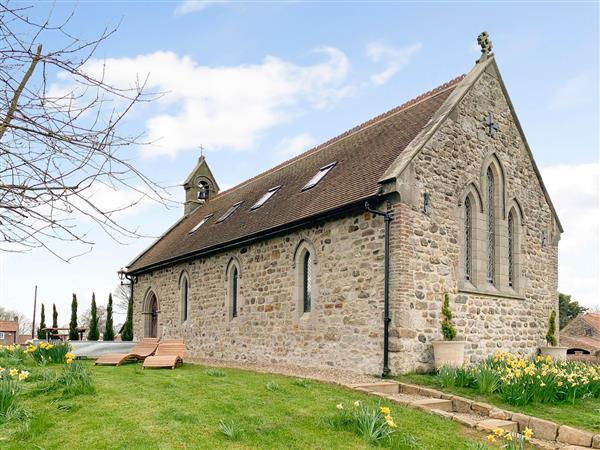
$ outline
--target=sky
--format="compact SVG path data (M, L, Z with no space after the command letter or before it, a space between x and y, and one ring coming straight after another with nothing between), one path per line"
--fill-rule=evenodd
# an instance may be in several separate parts
M543 3L513 2L195 2L57 2L52 13L57 20L76 10L68 31L83 38L93 38L107 26L119 26L117 33L101 45L88 67L92 74L106 67L107 80L120 86L131 86L137 77L148 78L148 89L165 95L132 111L125 125L128 130L142 131L152 144L128 149L126 155L145 174L168 189L174 201L184 201L182 183L197 161L202 145L209 164L222 190L238 183L453 78L470 70L479 55L475 37L483 30L489 31L499 67L535 158L565 230L560 243L559 289L588 307L600 308L599 242L599 185L598 4L594 2ZM72 292L77 293L81 311L89 306L93 291L101 305L118 284L117 269L126 265L182 215L183 207L144 200L116 217L126 226L137 229L143 237L117 242L84 218L77 225L96 243L67 264L41 249L25 253L0 253L0 306L31 315L35 285L38 289L38 302L57 305L60 325L68 322ZM101 205L119 206L136 196L133 192L98 190L94 197ZM82 246L61 243L56 249L65 258L82 252ZM53 88L62 88L69 81L55 73ZM34 13L45 13L53 4L39 2ZM44 42L45 50L60 43Z

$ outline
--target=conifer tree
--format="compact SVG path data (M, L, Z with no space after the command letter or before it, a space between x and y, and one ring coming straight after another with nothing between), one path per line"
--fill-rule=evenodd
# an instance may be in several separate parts
M549 319L549 326L546 338L547 343L551 346L556 346L557 344L556 331L556 311L552 310Z
M447 292L444 296L444 299L442 309L442 315L443 317L441 327L442 325L442 333L445 341L451 341L455 339L456 335L456 330L451 322L452 318L452 314L451 310L449 306L449 296Z
M53 304L53 311L52 315L53 319L52 324L52 328L56 329L57 327L58 329L58 317L57 310L55 304ZM51 334L55 334L59 333L55 330L51 332L53 333Z
M46 338L44 328L46 328L45 319L45 308L43 303L41 306L40 323L39 327L37 331L37 338L40 339L44 339Z
M98 341L99 335L97 309L95 298L95 293L93 293L92 296L91 311L91 315L88 333L87 336L87 341Z
M71 308L71 318L69 326L69 339L74 341L79 339L78 330L77 331L78 326L77 321L77 298L75 293L73 293Z
M106 322L105 331L103 337L103 341L114 341L113 316L113 309L112 294L109 295L108 303L106 313Z
M127 311L126 322L125 322L121 336L122 341L133 341L133 300L132 296L129 296Z

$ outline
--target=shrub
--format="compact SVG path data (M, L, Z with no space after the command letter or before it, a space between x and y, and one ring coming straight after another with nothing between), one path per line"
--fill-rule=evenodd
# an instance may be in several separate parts
M392 418L390 409L384 406L370 407L363 405L360 401L356 401L353 407L347 409L341 404L336 405L337 414L327 421L332 428L352 432L361 437L369 444L379 444L386 440L390 440L396 430L397 426Z
M456 330L451 322L452 318L452 313L449 306L449 295L447 292L444 296L444 299L442 309L442 314L443 318L441 324L442 332L445 341L451 341L455 339L456 335Z
M549 325L548 331L546 337L546 342L551 346L555 346L557 345L557 341L555 333L556 331L556 311L552 310L550 314L549 321L548 325Z
M130 294L128 302L127 313L126 319L121 336L122 341L133 341L133 298Z
M77 298L74 292L72 296L71 313L71 319L69 325L69 339L74 341L79 339L78 330L77 331L78 326L77 321Z

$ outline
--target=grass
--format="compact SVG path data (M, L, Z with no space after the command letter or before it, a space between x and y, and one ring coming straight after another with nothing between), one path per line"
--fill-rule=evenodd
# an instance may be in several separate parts
M600 399L589 398L578 401L574 404L564 403L552 405L535 403L517 407L503 402L497 394L478 394L474 389L457 387L442 387L438 377L432 374L409 374L396 377L399 381L433 387L468 398L488 403L510 411L517 412L545 419L597 433L600 433Z
M118 367L94 366L85 362L94 383L95 393L64 397L60 390L45 391L37 386L50 377L47 371L56 370L59 374L62 367L31 368L32 379L26 383L23 405L30 413L29 419L9 422L0 427L0 449L17 449L42 448L46 450L82 448L107 449L209 449L217 448L238 449L360 449L377 448L350 431L331 427L327 421L337 413L336 405L341 403L349 407L358 399L365 405L377 406L378 399L346 389L312 381L308 383L282 376L230 369L221 369L218 375L205 367L187 364L175 370L139 370L139 365L133 364ZM410 449L418 448L433 449L445 448L460 449L487 448L478 446L485 437L440 417L390 404L398 429L393 442L383 448ZM34 375L37 370L43 372L38 378Z

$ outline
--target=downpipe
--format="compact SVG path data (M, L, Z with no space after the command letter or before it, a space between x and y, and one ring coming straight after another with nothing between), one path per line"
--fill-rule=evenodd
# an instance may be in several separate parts
M383 320L384 324L383 349L383 362L382 377L386 377L390 373L389 364L389 325L391 321L389 307L389 264L390 224L391 220L393 220L390 212L383 212L371 208L368 201L364 204L365 211L380 216L384 217L384 311Z

